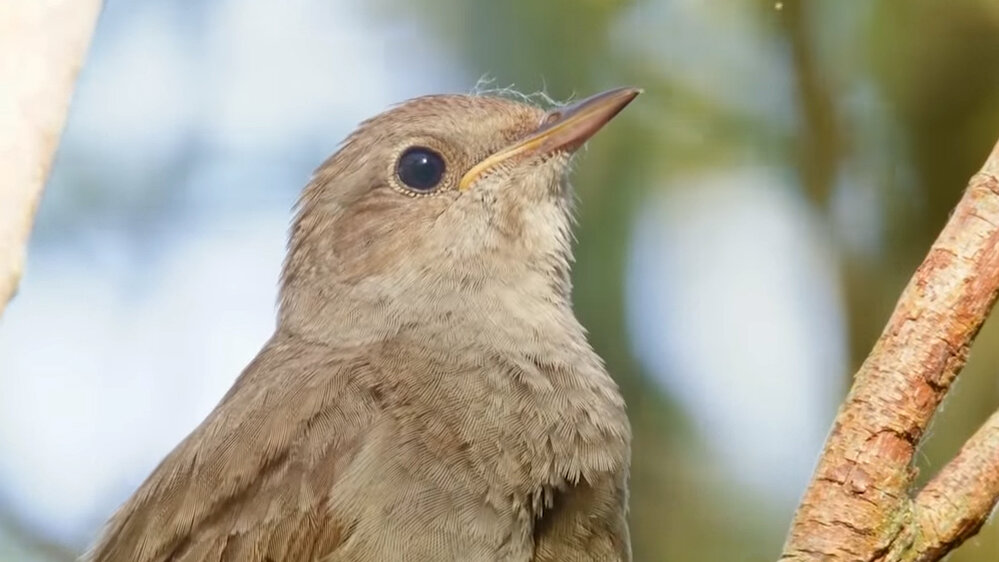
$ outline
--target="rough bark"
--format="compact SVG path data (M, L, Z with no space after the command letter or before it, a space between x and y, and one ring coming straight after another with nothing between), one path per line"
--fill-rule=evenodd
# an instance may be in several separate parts
M0 137L0 315L14 294L21 276L28 239L36 210L63 128L76 76L85 56L101 5L100 0L5 0L0 5Z
M968 442L959 455L914 498L909 494L915 477L913 459L928 424L965 362L971 345L994 304L999 290L999 143L974 178L939 237L905 289L885 329L855 377L853 388L841 407L812 480L795 515L781 560L891 561L938 560L972 534L985 522L999 494L999 415L993 416Z
M921 562L937 560L979 530L993 508L999 493L999 411L986 422L964 446L961 451L917 496L915 502L915 523L919 531L915 545L902 555L901 559Z

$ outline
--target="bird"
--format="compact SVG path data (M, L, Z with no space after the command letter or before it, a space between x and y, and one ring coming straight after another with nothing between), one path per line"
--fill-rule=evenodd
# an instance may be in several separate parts
M625 86L570 104L542 108L525 98L493 93L423 95L401 103L362 123L314 173L298 199L281 274L275 331L205 420L170 452L109 520L82 559L86 562L425 562L622 562L631 560L628 508L631 431L623 397L573 312L571 276L575 196L569 180L574 153L642 91Z

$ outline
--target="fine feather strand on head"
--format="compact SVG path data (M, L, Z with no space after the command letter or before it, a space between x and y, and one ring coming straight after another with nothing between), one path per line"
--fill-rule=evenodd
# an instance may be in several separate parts
M476 82L469 93L473 95L484 95L500 97L527 103L547 109L563 107L571 103L575 97L575 93L565 100L558 100L549 94L546 87L532 93L525 93L518 90L512 85L501 87L496 85L496 79L484 73Z

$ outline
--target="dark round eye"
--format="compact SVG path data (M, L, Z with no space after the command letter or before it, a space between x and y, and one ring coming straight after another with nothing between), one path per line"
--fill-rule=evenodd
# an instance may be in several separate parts
M406 150L400 157L397 164L396 173L400 181L412 190L423 192L430 191L437 187L445 173L445 163L443 158L437 151L424 147L413 147Z

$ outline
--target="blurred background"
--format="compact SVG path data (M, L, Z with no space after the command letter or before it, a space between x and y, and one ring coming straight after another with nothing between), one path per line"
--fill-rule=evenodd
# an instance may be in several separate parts
M108 0L82 73L59 154L38 215L21 290L0 324L0 561L69 561L166 453L207 414L272 331L278 275L292 204L311 172L357 122L411 96L512 86L566 100L620 85L640 85L647 92L596 138L580 157L574 181L580 195L575 298L577 312L626 395L635 431L631 526L636 561L773 561L850 376L872 346L900 291L999 134L999 2L870 1L527 0L450 2L442 0ZM999 321L985 326L967 369L935 422L919 462L923 479L934 473L999 403ZM999 526L994 521L950 559L956 562L999 560Z

